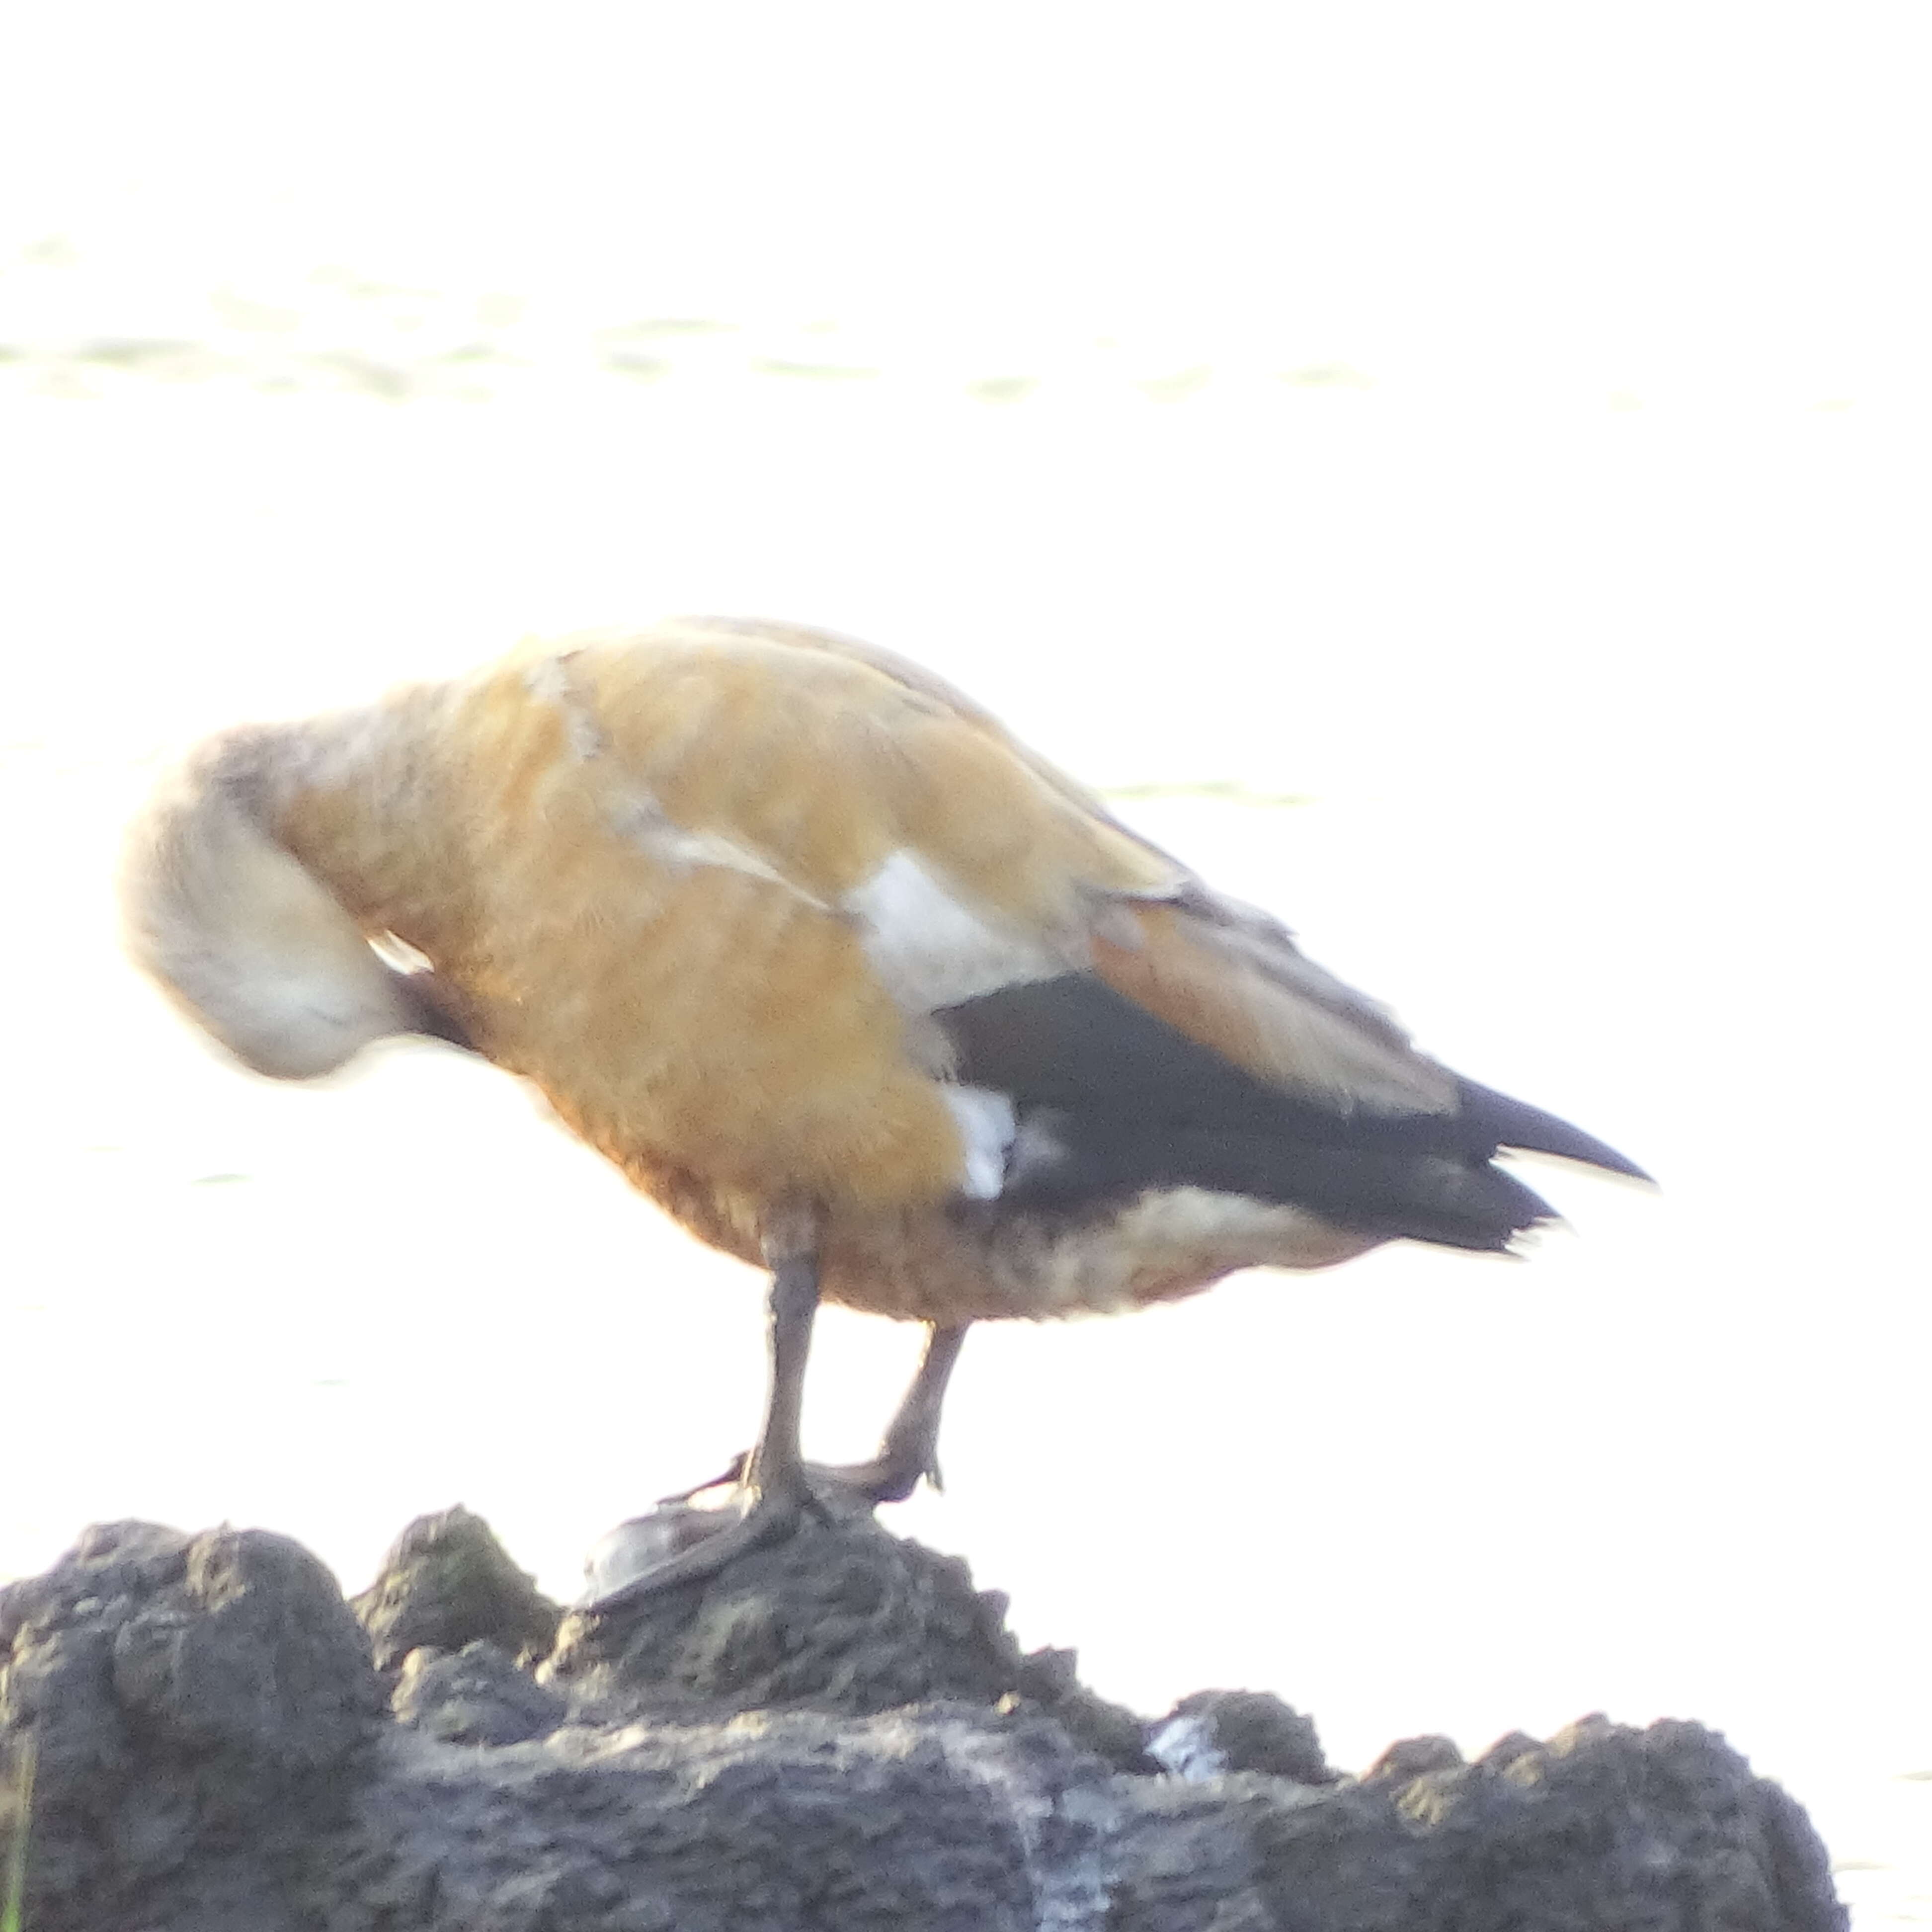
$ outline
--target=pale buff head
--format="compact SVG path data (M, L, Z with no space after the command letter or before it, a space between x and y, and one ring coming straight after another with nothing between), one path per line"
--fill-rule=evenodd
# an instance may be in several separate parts
M404 976L384 964L335 896L269 834L260 818L261 741L236 738L206 748L166 782L127 835L120 883L124 939L129 953L182 1010L253 1070L277 1078L306 1079L334 1071L364 1046L388 1035L423 1030L423 1016Z

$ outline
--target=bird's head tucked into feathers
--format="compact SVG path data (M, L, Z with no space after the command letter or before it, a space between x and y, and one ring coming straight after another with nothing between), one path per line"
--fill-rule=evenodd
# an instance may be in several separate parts
M334 1072L364 1047L389 1035L429 1031L450 1036L408 974L386 964L340 901L263 826L247 766L245 741L234 738L207 748L173 776L129 830L123 854L119 891L125 940L132 958L180 1008L254 1072L280 1079L308 1079Z

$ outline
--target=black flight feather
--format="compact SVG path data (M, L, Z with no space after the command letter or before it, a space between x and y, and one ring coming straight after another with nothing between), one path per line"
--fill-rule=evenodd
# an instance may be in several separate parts
M1552 1213L1537 1194L1490 1162L1502 1148L1553 1155L1642 1178L1642 1171L1614 1150L1552 1115L1469 1082L1458 1080L1455 1112L1389 1113L1280 1091L1166 1023L1089 973L1077 973L1004 989L942 1010L935 1016L952 1043L960 1081L1010 1096L1022 1121L1037 1126L1000 1199L1012 1206L1066 1206L1134 1196L1150 1188L1193 1186L1308 1209L1342 1227L1464 1247L1496 1250Z

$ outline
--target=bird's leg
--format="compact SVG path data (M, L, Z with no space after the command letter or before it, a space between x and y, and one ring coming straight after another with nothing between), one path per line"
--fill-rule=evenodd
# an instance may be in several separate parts
M820 1297L816 1252L808 1250L777 1260L768 1297L768 1351L770 1369L766 1412L756 1444L740 1480L753 1496L754 1511L770 1498L788 1498L793 1513L810 1497L800 1442L802 1394L812 1329Z
M919 1369L885 1432L877 1455L866 1463L832 1468L824 1473L874 1503L902 1501L910 1496L922 1477L937 1490L943 1486L936 1452L941 1410L950 1378L958 1359L968 1324L931 1325Z
M910 1496L922 1477L938 1489L944 1487L935 1450L944 1398L969 1324L929 1325L920 1368L884 1434L877 1455L864 1463L836 1466L807 1464L808 1475L815 1482L832 1482L872 1504L901 1502ZM663 1504L685 1502L708 1489L742 1480L753 1453L742 1452L716 1478L658 1499Z
M598 1613L609 1612L670 1587L716 1574L746 1551L779 1539L792 1528L812 1497L800 1446L800 1428L804 1377L819 1293L815 1239L801 1235L766 1244L774 1268L767 1299L770 1377L764 1419L757 1446L740 1462L741 1515L712 1534L584 1607Z

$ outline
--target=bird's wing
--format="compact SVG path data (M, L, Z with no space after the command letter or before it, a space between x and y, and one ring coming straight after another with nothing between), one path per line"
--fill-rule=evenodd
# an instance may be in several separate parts
M518 686L550 718L551 770L569 771L568 794L652 885L626 901L641 922L626 949L627 998L658 1016L651 1036L700 1073L687 1112L736 1089L758 1098L753 1120L733 1118L710 1138L725 1148L764 1134L821 1149L856 1120L904 1152L943 1082L947 1108L986 1106L988 1120L958 1119L965 1140L996 1151L1030 1108L1063 1112L1093 1122L1252 1132L1313 1144L1408 1143L1483 1160L1499 1142L1624 1164L1534 1111L1489 1096L1414 1051L1388 1015L1316 968L1269 916L1217 895L938 680L879 652L793 628L700 619L567 644L524 664ZM922 1171L952 1172L954 1130L933 1132ZM791 1096L803 1126L781 1122L780 1093Z
M1029 1051L1087 1070L1074 1083L1105 1088L1100 1060L1125 1061L1142 1088L1174 1072L1154 1046L1163 1038L1199 1069L1209 1055L1250 1084L1339 1112L1443 1113L1457 1106L1454 1078L1415 1052L1387 1013L1306 960L1286 929L1265 914L1214 892L1182 863L1117 820L1096 797L1013 739L992 716L932 674L887 652L824 632L755 620L682 620L585 656L602 716L625 721L626 764L686 837L709 838L790 882L853 924L874 970L908 1013L953 1015L992 996L1066 982L1029 999Z
M945 1022L956 1043L974 1041L962 1075L987 1076L998 1060L1004 1076L1069 1103L1140 1110L1178 1107L1217 1124L1244 1123L1260 1110L1276 1128L1286 1116L1264 1096L1283 1096L1295 1129L1386 1146L1405 1143L1484 1156L1499 1147L1548 1154L1646 1180L1648 1175L1624 1156L1557 1117L1465 1078L1417 1052L1390 1012L1305 956L1289 929L1268 912L1214 890L1183 864L1117 819L1095 796L1009 734L996 718L942 678L898 655L842 636L751 620L708 622L862 663L934 703L1001 752L1070 810L1118 858L1124 847L1156 874L1130 884L1078 872L1090 917L1060 975L1016 982L950 1009ZM932 835L932 862L945 872L948 820Z
M1199 886L1166 904L1135 906L1117 930L1096 940L1095 974L1108 988L1240 1068L1265 1087L1345 1114L1441 1114L1456 1108L1456 1081L1445 1070L1416 1052L1388 1011L1327 973L1301 953L1288 930L1260 911Z

